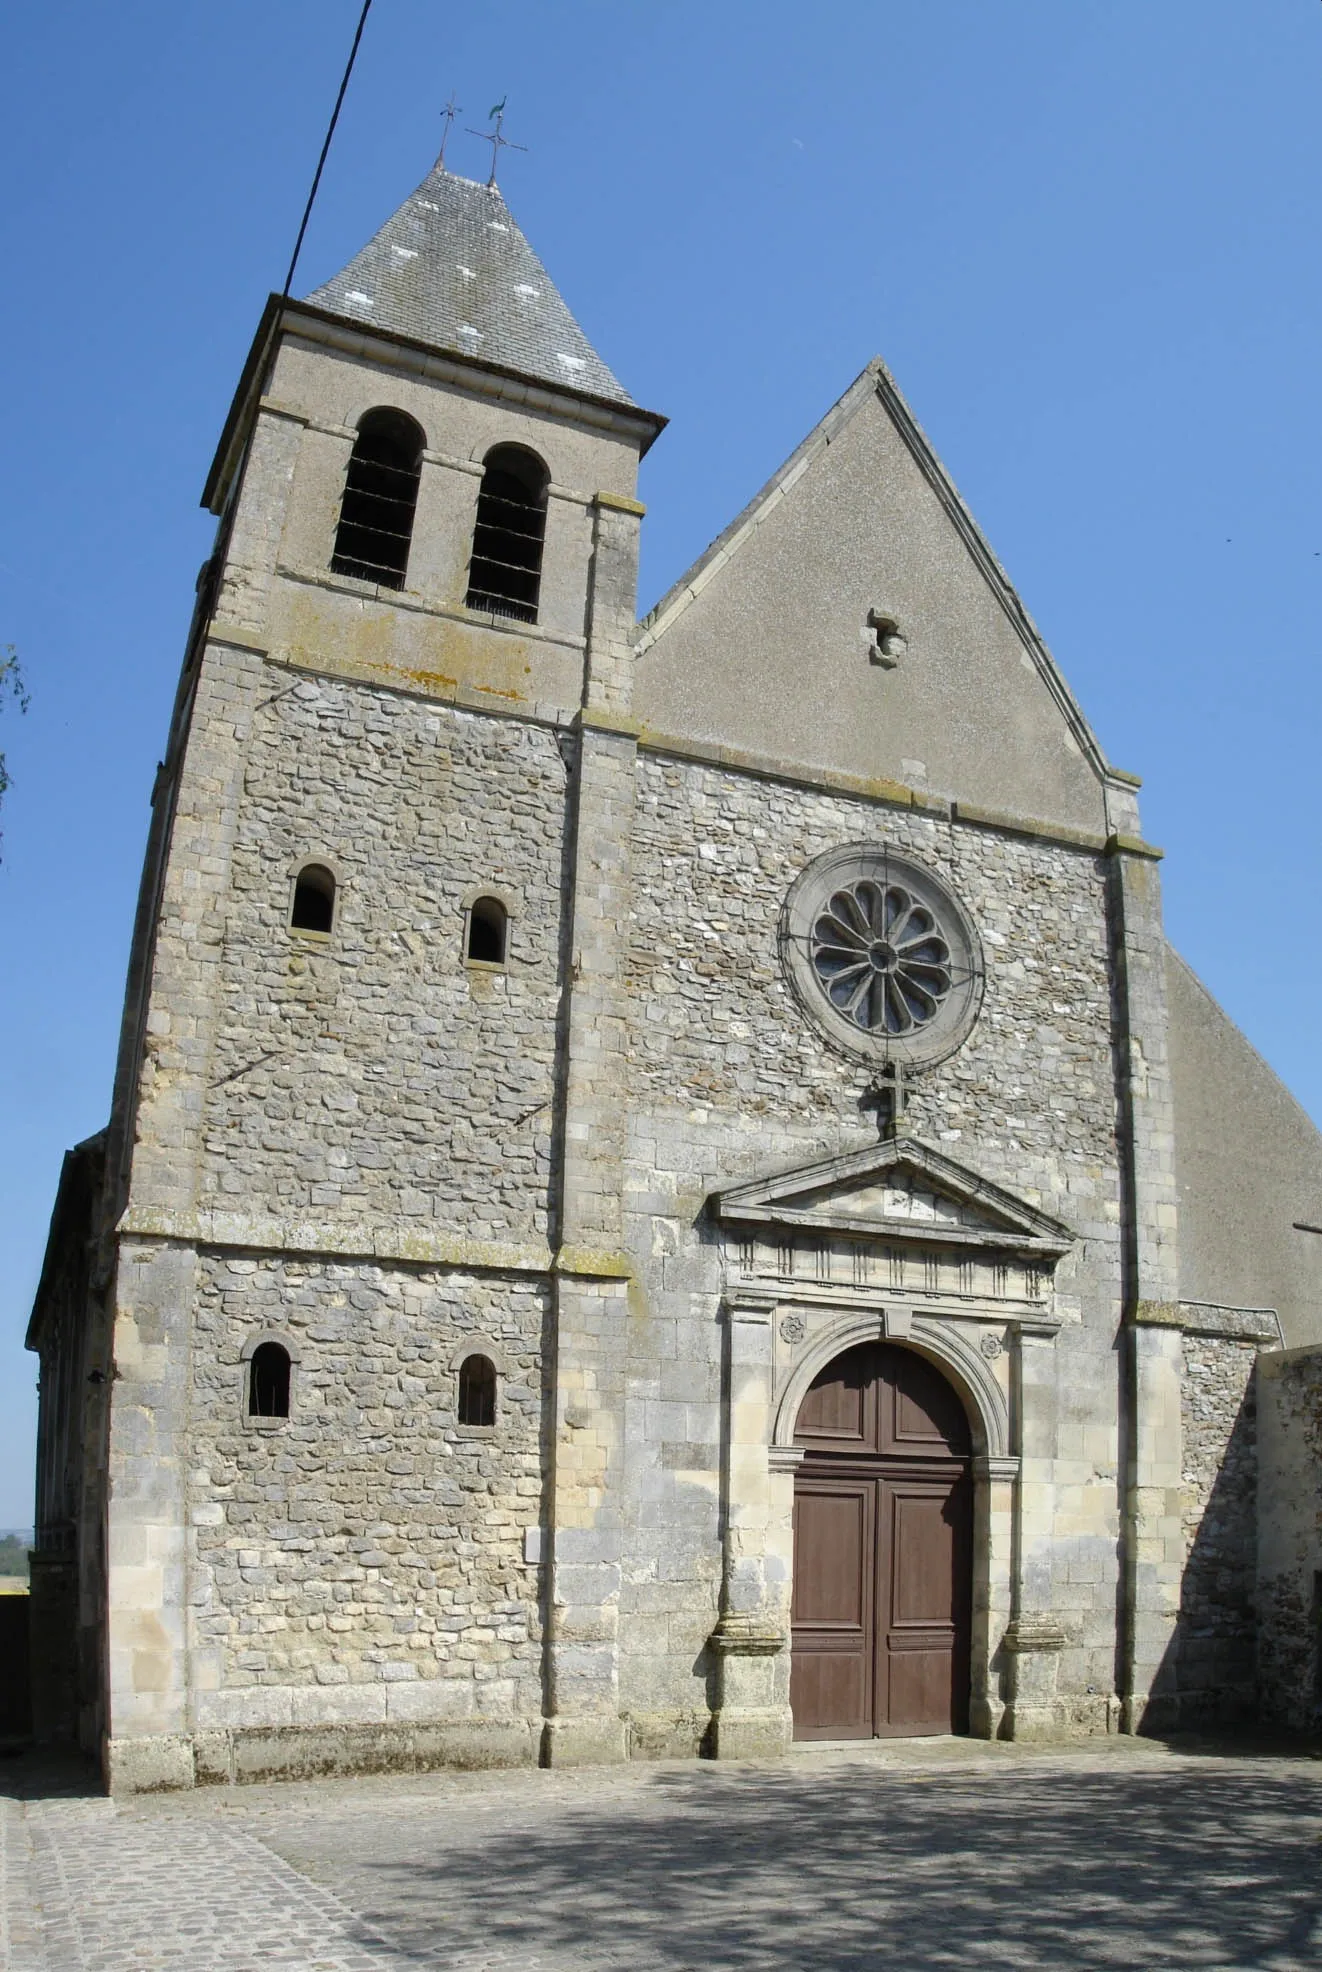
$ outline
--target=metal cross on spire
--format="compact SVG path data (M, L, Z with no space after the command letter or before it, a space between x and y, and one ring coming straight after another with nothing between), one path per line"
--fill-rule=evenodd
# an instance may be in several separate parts
M495 125L494 131L485 132L469 128L469 134L477 135L492 144L493 154L491 171L488 181L488 188L495 188L500 148L504 147L526 152L527 148L503 137L503 119L507 97L488 112Z
M436 162L436 169L443 168L446 148L454 119L463 107L456 104L455 93L452 89L449 100L441 112L445 127L443 131L439 152Z

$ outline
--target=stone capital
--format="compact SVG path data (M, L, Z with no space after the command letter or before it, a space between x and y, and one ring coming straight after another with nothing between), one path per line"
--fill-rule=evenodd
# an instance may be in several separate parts
M771 1618L764 1615L727 1613L721 1617L709 1640L711 1648L721 1656L777 1656L787 1648L788 1640L780 1626Z
M1045 1616L1028 1616L1013 1619L1007 1628L1003 1640L1004 1650L1013 1655L1060 1652L1068 1641L1065 1634L1055 1619Z

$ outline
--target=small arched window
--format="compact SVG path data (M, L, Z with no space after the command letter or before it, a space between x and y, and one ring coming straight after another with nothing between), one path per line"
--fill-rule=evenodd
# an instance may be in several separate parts
M471 962L500 966L504 965L506 958L508 920L505 908L497 898L487 896L476 899L469 909L465 958Z
M268 1341L260 1344L253 1352L249 1368L249 1415L258 1417L287 1418L290 1413L291 1361L289 1352L278 1343Z
M309 864L299 871L295 880L290 922L292 929L328 934L332 931L334 922L336 885L333 873L322 864Z
M399 589L404 584L414 519L424 438L421 428L407 415L394 409L374 409L362 417L347 470L331 566L333 571Z
M496 1368L487 1356L475 1354L464 1359L459 1369L458 1423L469 1426L488 1427L495 1424L496 1388Z
M501 445L487 454L478 498L467 602L468 607L532 623L537 619L549 479L547 468L536 455L516 445Z

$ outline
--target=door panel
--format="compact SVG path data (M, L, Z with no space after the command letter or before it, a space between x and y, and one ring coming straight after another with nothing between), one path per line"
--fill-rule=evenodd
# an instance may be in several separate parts
M954 1531L947 1512L950 1490L949 1482L883 1483L890 1514L891 1546L891 1589L890 1622L894 1627L932 1626L952 1627L954 1618L953 1551Z
M801 1403L795 1436L804 1444L828 1441L839 1448L875 1445L875 1391L871 1347L852 1350L832 1363L813 1382Z
M943 1459L970 1454L971 1445L967 1416L954 1389L929 1362L909 1351L893 1347L884 1350L882 1411L883 1427L880 1449L917 1456L925 1454Z
M967 1478L962 1475L944 1478L921 1476L881 1478L878 1523L880 1540L876 1718L878 1734L894 1736L967 1730L969 1510L971 1503Z
M902 1647L887 1652L887 1711L878 1726L877 1737L910 1737L946 1734L959 1730L952 1686L953 1655L949 1647L915 1648L909 1639Z
M799 1738L869 1737L873 1729L875 1573L875 1484L867 1478L801 1477L796 1486L791 1702Z

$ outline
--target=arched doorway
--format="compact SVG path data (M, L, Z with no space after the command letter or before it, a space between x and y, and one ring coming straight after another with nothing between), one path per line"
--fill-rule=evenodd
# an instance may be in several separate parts
M806 1454L795 1476L791 1702L797 1739L867 1738L968 1731L972 1566L971 1436L967 1415L952 1385L922 1356L893 1344L874 1342L850 1348L818 1373L800 1405L794 1441Z

